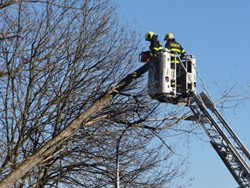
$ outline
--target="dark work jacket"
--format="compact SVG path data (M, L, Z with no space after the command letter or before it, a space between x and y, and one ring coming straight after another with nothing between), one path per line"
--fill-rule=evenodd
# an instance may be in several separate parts
M152 52L161 52L163 50L162 46L159 41L157 35L153 35L152 39L148 41L150 41L150 47L149 47Z
M170 40L166 43L165 48L167 48L169 50L172 55L173 58L171 58L171 62L176 63L180 62L179 61L177 57L177 59L175 58L174 57L176 53L181 55L181 56L185 54L186 54L186 53L182 46L177 41L173 40Z

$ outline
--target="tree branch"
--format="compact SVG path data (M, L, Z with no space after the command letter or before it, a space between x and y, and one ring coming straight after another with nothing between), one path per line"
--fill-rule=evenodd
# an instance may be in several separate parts
M144 65L132 73L128 75L123 79L113 88L98 100L87 110L83 113L77 118L65 129L60 133L53 139L48 142L41 148L31 156L27 158L19 164L18 164L16 168L0 182L0 188L4 188L13 187L16 182L20 179L35 166L36 166L45 160L56 152L58 147L64 144L67 144L67 140L72 137L81 126L87 123L87 122L92 115L100 111L109 104L112 99L121 91L125 88L134 80L144 74L147 70L147 64Z

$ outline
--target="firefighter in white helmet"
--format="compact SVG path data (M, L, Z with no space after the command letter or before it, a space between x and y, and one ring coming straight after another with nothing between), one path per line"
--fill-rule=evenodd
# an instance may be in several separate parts
M164 40L166 41L165 48L170 52L171 56L171 67L175 67L176 64L177 80L177 92L181 92L181 93L186 90L185 85L185 78L184 80L185 75L185 71L181 71L183 70L182 67L180 60L181 59L186 55L186 51L184 49L181 45L181 44L176 41L174 36L173 33L168 33L167 35L166 33Z
M183 56L187 54L186 53L184 49L181 45L181 44L176 41L174 36L173 33L168 33L167 35L166 33L164 40L166 41L165 48L170 51L171 54L173 54L173 57L176 53L182 56L181 57L183 57ZM174 63L180 63L178 58L171 58L171 62Z

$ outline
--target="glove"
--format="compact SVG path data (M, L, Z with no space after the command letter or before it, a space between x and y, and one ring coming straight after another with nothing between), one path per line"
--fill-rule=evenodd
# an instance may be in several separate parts
M188 54L184 53L186 54L181 54L181 59L188 59Z

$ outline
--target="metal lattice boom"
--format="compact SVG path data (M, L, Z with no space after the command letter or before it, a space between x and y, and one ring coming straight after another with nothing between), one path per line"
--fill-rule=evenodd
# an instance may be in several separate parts
M193 104L188 105L195 116L197 121L201 124L210 139L211 144L218 154L233 176L241 188L250 188L250 167L249 169L250 156L249 152L236 135L224 118L220 113L210 98L202 91L199 95L191 91L191 96L193 100Z

